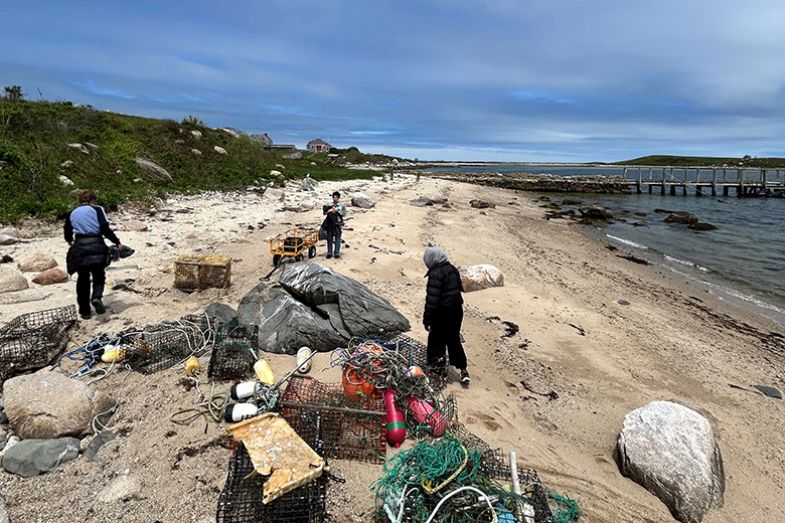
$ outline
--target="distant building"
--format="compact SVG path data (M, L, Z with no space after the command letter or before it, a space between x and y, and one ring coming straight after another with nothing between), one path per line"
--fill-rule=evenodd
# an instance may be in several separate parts
M307 144L307 150L312 153L329 152L331 147L331 145L320 138L318 138L311 141Z

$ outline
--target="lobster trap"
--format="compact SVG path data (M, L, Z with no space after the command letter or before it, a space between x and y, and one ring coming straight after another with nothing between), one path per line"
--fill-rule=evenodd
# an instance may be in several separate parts
M233 321L222 325L217 331L208 369L208 377L212 380L242 380L254 377L253 366L255 362L254 354L258 353L258 326L253 325L245 326Z
M39 369L50 363L66 346L68 342L68 332L76 323L76 307L68 306L23 314L13 319L0 329L0 385L8 378L19 372Z
M229 286L231 281L231 257L219 255L209 255L205 256L193 255L180 255L176 260L174 266L175 279L174 286L178 289L188 292L210 288L225 288Z
M183 361L192 355L198 356L204 352L213 340L214 332L212 322L204 315L185 316L178 321L167 321L145 327L143 331L128 333L121 335L124 344L128 346L126 359L132 370L145 374L150 374L167 369Z
M295 376L290 381L281 398L281 414L291 424L303 411L312 410L318 412L322 421L322 435L324 442L325 456L329 458L346 459L378 464L383 463L386 452L386 442L384 433L386 414L383 399L370 397L353 400L347 397L340 384L327 384L312 378Z
M285 494L268 504L263 504L264 477L255 473L254 465L245 447L241 442L232 456L225 486L219 497L216 521L220 523L322 523L326 518L326 476L324 475L294 490ZM319 414L314 411L304 410L293 417L289 423L299 436L321 456L324 451L321 433L321 420Z

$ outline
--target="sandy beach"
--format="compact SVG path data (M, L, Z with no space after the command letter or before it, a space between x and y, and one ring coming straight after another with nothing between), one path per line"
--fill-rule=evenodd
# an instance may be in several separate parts
M785 402L729 386L763 384L785 388L785 333L777 325L717 299L653 267L632 264L567 221L546 220L534 194L397 174L393 181L322 182L314 193L285 189L285 202L252 192L214 193L170 198L154 211L129 208L109 215L121 240L138 252L107 270L106 316L82 322L72 333L71 348L102 332L114 332L202 311L215 300L233 306L273 268L266 240L293 225L321 223L320 205L334 189L342 192L348 205L352 193L363 191L378 201L374 209L349 208L341 260L326 260L323 241L315 260L363 283L397 307L412 323L411 337L427 340L420 321L425 297L423 250L429 243L442 245L455 265L491 263L504 273L505 286L466 294L463 333L473 381L469 390L461 389L454 374L446 392L456 395L461 422L492 446L517 451L521 463L538 471L546 485L579 501L584 522L674 522L666 507L653 495L620 474L612 455L625 413L658 399L678 401L710 418L722 452L726 474L725 506L709 511L704 522L781 522L785 508ZM172 424L169 416L193 402L195 394L181 385L182 369L178 367L148 376L119 370L94 385L120 401L120 409L109 423L118 436L101 450L102 465L77 459L45 475L26 480L0 471L0 485L12 522L214 522L217 498L225 480L230 451L221 444L225 426L197 422L187 427ZM381 475L381 466L334 460L332 470L348 482L330 486L331 521L370 521L374 503L369 484ZM234 258L232 286L189 294L173 289L173 261L182 253L225 254ZM64 268L66 246L59 223L34 222L18 230L24 242L0 250L17 260L35 252L51 254ZM73 282L22 291L25 299L42 298L14 304L11 295L0 295L0 324L19 314L76 303ZM140 498L110 506L96 501L96 493L120 473L138 477L143 486ZM329 368L329 354L318 354L311 375L326 381L339 382L339 372ZM414 207L408 202L421 195L446 196L451 206ZM269 361L279 375L293 367L294 357L270 354ZM309 212L280 211L283 204L316 203ZM143 221L148 231L126 231L123 224L132 219ZM476 197L497 204L481 211L468 205ZM520 332L507 338L502 320L517 324ZM120 283L133 290L110 290Z

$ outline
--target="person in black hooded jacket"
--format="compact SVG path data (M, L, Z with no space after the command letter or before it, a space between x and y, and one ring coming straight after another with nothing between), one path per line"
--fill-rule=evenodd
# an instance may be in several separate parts
M462 282L457 268L450 263L444 250L439 247L427 247L423 259L428 271L426 275L428 279L423 320L424 327L429 333L427 351L428 364L433 368L445 368L445 350L448 351L450 363L460 370L461 384L469 385L470 379L467 369L467 359L461 341L460 331L463 317Z

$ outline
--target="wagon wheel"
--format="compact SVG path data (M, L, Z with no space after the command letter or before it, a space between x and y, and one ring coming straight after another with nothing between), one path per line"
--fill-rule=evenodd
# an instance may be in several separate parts
M301 254L297 254L295 257L295 261L301 261L303 259L303 255Z
M273 266L276 267L281 263L282 256L279 254L275 254L273 257Z
M316 255L316 247L317 246L313 245L309 247L308 252L308 257L310 258L314 258Z

